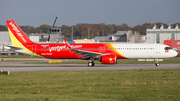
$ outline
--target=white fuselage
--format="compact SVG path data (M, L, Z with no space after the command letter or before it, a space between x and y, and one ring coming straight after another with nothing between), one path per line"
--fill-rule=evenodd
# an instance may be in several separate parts
M138 43L134 44L117 44L115 43L113 44L119 53L128 58L168 58L177 56L177 52L176 51L171 49L172 50L165 50L165 47L169 47L169 46L161 44L136 44Z

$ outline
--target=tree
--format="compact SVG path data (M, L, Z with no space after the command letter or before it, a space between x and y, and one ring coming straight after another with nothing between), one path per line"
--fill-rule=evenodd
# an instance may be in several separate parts
M128 31L129 29L130 28L126 27L120 25L118 26L117 27L117 31Z
M125 23L124 23L120 26L127 27L129 26Z
M106 25L106 29L108 32L109 33L113 33L114 31L114 27L111 25Z
M25 25L27 26L19 26L24 32L28 34L33 33L37 33L38 30L36 29L32 26L31 26Z
M90 29L90 31L91 37L100 36L102 35L102 30L104 30L104 35L106 36L110 34L116 33L118 31L126 31L130 30L137 31L141 34L144 35L146 34L146 30L147 28L151 28L156 24L158 29L163 24L165 28L168 26L167 24L160 22L157 23L145 23L141 25L138 25L132 28L130 27L125 23L124 23L121 25L114 25L116 24L108 25L103 24L105 23L95 24L91 24L81 23L73 26L73 27L74 31L74 37L79 38L81 38L83 32L83 37L86 38L87 38L88 34L88 29ZM35 28L32 26L20 26L20 27L24 32L28 34L31 33L40 33L40 31L41 29L43 33L47 33L49 32L49 28L51 28L51 26L44 24L39 27ZM72 26L68 26L64 25L62 27L62 31L64 34L66 39L71 39L72 27ZM0 25L0 31L7 31L7 27L4 25ZM176 24L172 24L171 26L173 29L176 25L177 24L180 26L180 23L175 23Z
M48 33L49 32L49 28L51 28L51 26L44 24L40 26L39 29L42 30L43 33Z
M0 25L0 31L8 31L7 26L3 25Z

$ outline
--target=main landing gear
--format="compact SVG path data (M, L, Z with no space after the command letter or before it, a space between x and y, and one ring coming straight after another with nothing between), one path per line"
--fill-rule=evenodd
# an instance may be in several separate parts
M90 60L90 62L88 62L88 66L90 67L94 66L94 62L92 61L94 61L94 57L91 57Z
M158 59L155 59L156 63L155 66L159 66L161 64L158 63Z
M91 60L88 64L89 68L90 67L94 66L94 62L92 61Z

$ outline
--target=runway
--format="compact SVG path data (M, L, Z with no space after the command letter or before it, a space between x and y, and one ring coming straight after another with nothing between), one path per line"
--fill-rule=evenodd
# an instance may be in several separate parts
M147 70L156 69L154 70L161 69L180 69L180 64L159 64L161 65L157 67L153 64L119 64L111 65L97 64L96 63L94 67L88 67L87 64L24 64L24 62L0 62L0 70L6 70L12 72L29 72L46 71L87 71L104 70L141 70L139 69Z

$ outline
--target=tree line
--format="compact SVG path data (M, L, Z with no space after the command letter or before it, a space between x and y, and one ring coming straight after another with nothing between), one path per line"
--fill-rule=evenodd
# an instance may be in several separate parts
M146 29L148 28L152 28L154 25L155 24L157 25L157 29L158 28L163 24L165 28L169 26L165 23L159 22L158 23L145 23L141 25L138 25L134 27L130 27L125 23L121 25L109 24L107 25L103 23L97 24L92 24L80 23L76 25L72 26L69 26L63 25L60 27L62 32L64 33L66 39L70 39L71 38L72 28L73 26L73 32L74 38L79 39L83 38L87 38L88 37L88 33L90 33L90 37L92 38L98 36L107 36L116 33L118 31L129 31L127 30L137 31L142 35L146 35ZM35 33L49 33L49 28L51 28L51 26L46 24L44 24L39 27L35 27L27 25L25 26L20 26L20 27L26 34ZM0 25L0 31L7 31L7 26L3 25ZM178 24L180 27L180 23L179 23L176 23L171 25L172 28L176 26L176 24ZM59 26L54 26L57 27Z

